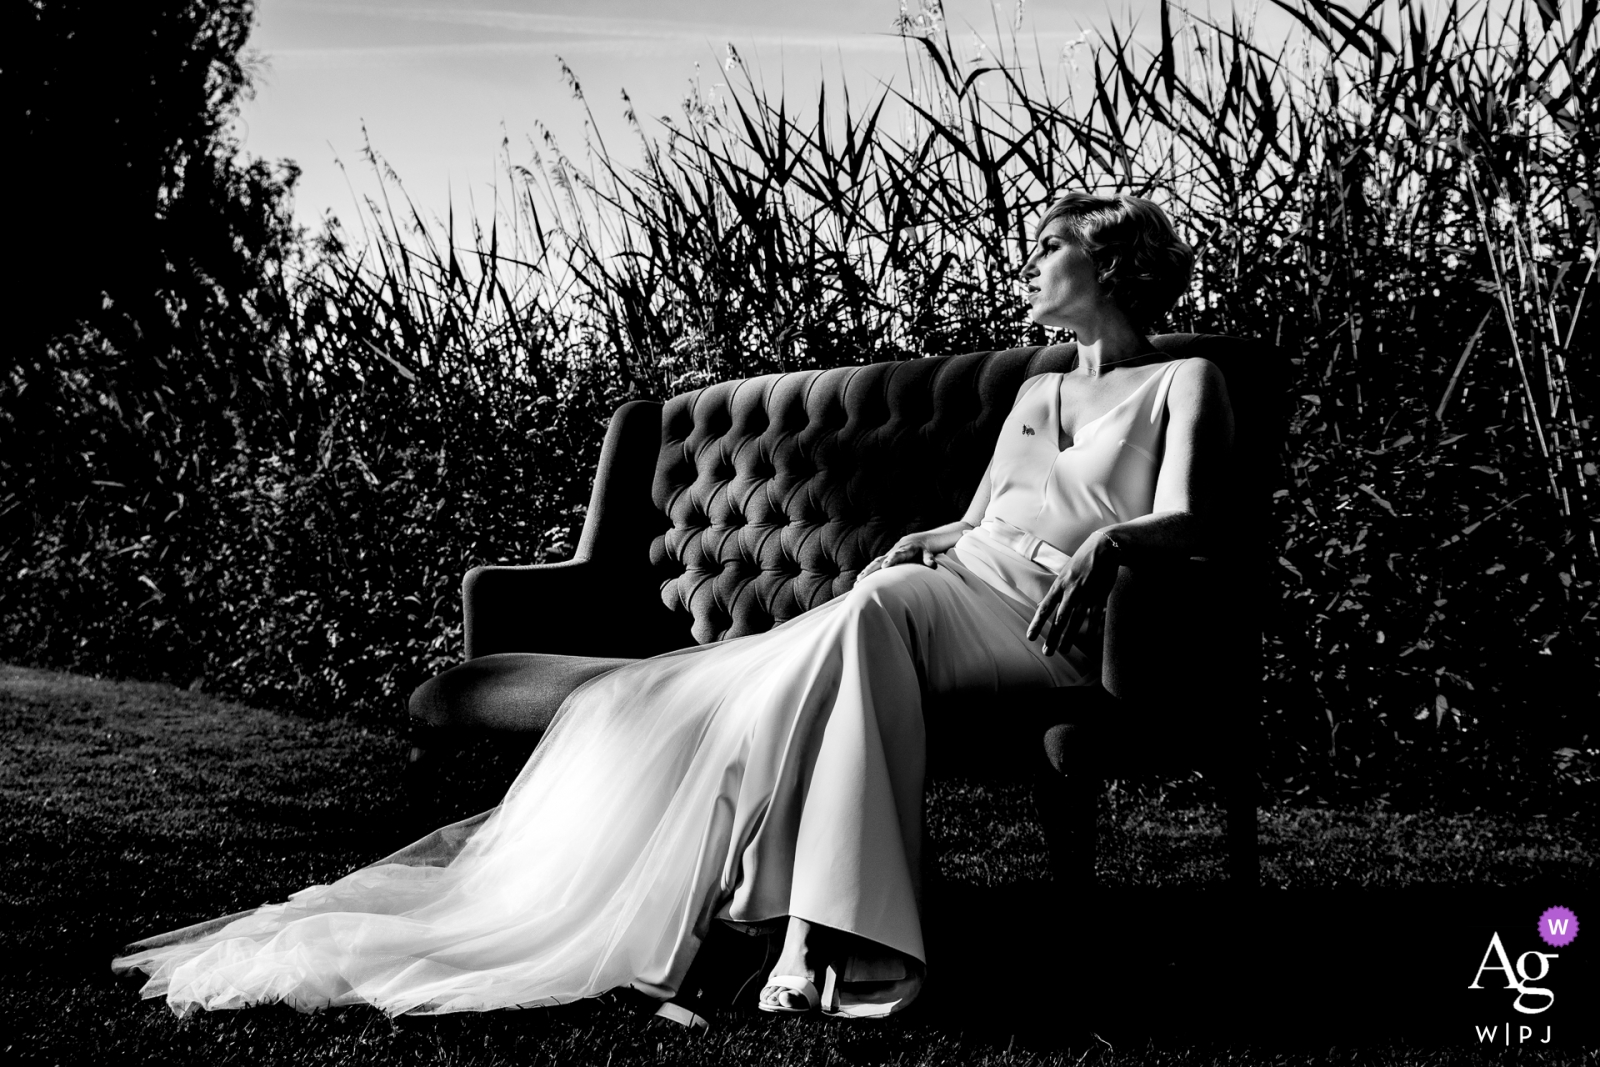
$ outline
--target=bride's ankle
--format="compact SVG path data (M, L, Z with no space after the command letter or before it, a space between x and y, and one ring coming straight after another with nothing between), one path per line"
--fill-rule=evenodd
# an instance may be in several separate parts
M787 928L774 973L790 974L815 980L814 976L820 975L829 961L827 955L832 940L829 935L833 932L829 928L810 923L797 917L791 917Z

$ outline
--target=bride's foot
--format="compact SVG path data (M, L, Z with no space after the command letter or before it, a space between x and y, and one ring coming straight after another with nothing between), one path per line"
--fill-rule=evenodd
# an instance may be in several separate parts
M828 928L814 925L803 919L790 916L783 947L760 997L760 1007L766 1011L782 1013L801 1013L815 1010L820 1004L819 985L827 960L825 956ZM780 983L773 981L779 978L796 979L800 982ZM809 983L809 991L803 987Z

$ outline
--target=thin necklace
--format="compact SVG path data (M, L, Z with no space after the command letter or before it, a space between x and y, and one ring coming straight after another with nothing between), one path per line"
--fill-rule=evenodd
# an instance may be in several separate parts
M1092 377L1099 376L1098 372L1103 370L1107 367L1113 366L1158 354L1157 350L1153 348L1141 351L1132 356L1117 360L1109 361L1103 361L1095 368L1096 372L1092 373L1086 369L1085 373ZM1084 363L1080 354L1079 365Z

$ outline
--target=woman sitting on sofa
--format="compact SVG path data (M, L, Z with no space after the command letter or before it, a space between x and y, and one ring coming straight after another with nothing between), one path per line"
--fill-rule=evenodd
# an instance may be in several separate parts
M962 520L904 537L865 569L852 590L768 632L645 659L594 679L573 692L499 807L331 884L303 889L289 900L143 942L114 965L147 972L146 996L164 995L176 1011L282 1001L304 1008L368 1002L394 1014L552 1005L630 985L665 1001L674 995L712 921L784 927L784 945L759 1000L766 1012L881 1016L911 1003L926 971L919 898L924 748L921 696L925 692L1092 684L1097 618L1124 557L1197 551L1204 543L1214 479L1232 437L1231 412L1219 370L1203 359L1164 361L1145 333L1186 288L1194 255L1156 205L1137 198L1068 194L1041 219L1023 274L1032 321L1073 332L1080 347L1074 368L1024 381L972 503Z

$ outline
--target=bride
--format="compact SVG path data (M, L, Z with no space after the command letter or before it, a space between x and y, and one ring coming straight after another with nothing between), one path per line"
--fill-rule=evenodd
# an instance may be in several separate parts
M1095 621L1124 558L1199 550L1211 477L1231 439L1231 415L1220 371L1203 359L1164 361L1144 334L1186 288L1194 256L1156 205L1138 198L1067 194L1044 214L1023 273L1032 321L1075 333L1079 358L1071 370L1024 381L971 507L960 521L906 536L863 570L853 590L768 632L646 659L591 680L572 694L500 805L328 885L309 887L278 903L139 942L113 968L146 972L145 997L164 996L176 1012L282 1001L304 1009L368 1002L387 1011L432 1013L555 1004L630 986L665 1001L673 997L713 920L756 926L786 924L783 946L758 1005L769 1012L880 1016L907 1006L919 990L926 963L918 906L924 742L920 694L957 689L1052 687L1093 683Z

